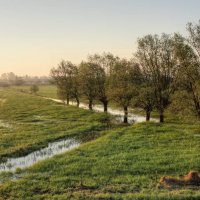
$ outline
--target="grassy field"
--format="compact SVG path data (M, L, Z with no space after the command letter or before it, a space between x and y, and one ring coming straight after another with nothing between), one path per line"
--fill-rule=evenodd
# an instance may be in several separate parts
M168 124L162 125L148 123L150 124L140 124L125 128L116 129L111 131L105 132L105 135L94 141L89 142L83 145L79 148L70 152L39 163L25 171L21 172L21 180L14 182L9 182L0 186L0 191L5 199L18 199L22 198L33 199L101 199L195 199L200 199L200 191L198 187L194 188L189 187L170 189L163 189L158 187L158 183L160 176L167 175L181 177L191 169L200 171L200 158L199 154L200 146L200 139L199 134L200 128L195 125L181 124Z
M92 132L103 129L107 126L106 122L109 117L104 114L99 114L81 109L80 108L78 113L76 108L71 106L65 107L50 100L43 99L43 98L9 89L10 90L0 90L0 133L1 131L0 140L0 163L8 157L14 157L26 154L47 145L47 143L61 138L72 137L83 137L89 133Z
M37 95L50 98L58 99L57 91L57 87L54 85L41 85L39 86L39 90L37 94ZM131 113L131 112L135 114L139 114L140 115L145 116L145 111L141 109L136 108L132 108L128 111ZM14 89L19 91L23 91L27 93L30 93L30 86L16 86L18 87L14 87ZM123 110L123 108L118 106L116 103L117 102L110 101L109 103L109 107L114 108L120 109ZM153 111L152 113L152 117L158 118L159 117L158 113ZM88 100L82 97L81 98L81 102L87 104L88 102ZM94 99L94 104L100 104L102 103Z
M120 127L102 131L95 139L84 143L78 148L71 151L41 162L31 167L24 170L18 170L15 175L19 180L10 180L12 173L5 173L0 176L0 199L4 200L25 199L45 200L86 199L153 199L181 199L196 200L200 199L200 187L184 186L169 188L163 188L158 184L161 176L167 176L182 177L191 170L200 171L200 124L194 122L187 123L178 121L169 121L164 124L152 123L145 123L137 124L125 127ZM1 157L6 158L11 156L15 156L22 151L21 146L30 151L43 145L49 141L62 137L80 137L81 133L91 132L91 130L101 130L105 128L107 123L103 123L108 119L105 115L82 110L75 107L66 107L44 99L26 94L12 91L1 91L1 98L0 117L13 128L1 127L0 144L0 149Z
M43 96L51 98L58 98L57 95L57 89L55 85L39 85L39 90L37 94L41 96ZM30 93L30 86L17 86L15 87L11 87L14 89L20 92L23 92Z

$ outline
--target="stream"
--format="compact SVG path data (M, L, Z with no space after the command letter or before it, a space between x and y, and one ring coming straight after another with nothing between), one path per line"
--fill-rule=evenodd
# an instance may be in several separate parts
M77 140L71 139L67 139L58 141L55 142L49 143L47 147L37 151L35 151L25 156L20 157L16 158L11 158L7 160L7 162L0 164L0 173L4 171L10 171L14 172L15 170L19 168L22 169L31 166L39 161L41 161L52 157L55 155L60 154L75 148L79 146L81 144L76 141Z
M146 121L146 117L143 116L138 114L129 113L128 116L128 121L130 124L144 122ZM114 116L116 116L116 120L120 122L123 122L124 117L124 113L123 110L111 108L109 106L108 111L108 113ZM103 105L97 104L95 105L93 105L93 110L97 112L104 112L104 110ZM58 99L49 98L45 97L45 99L48 99L58 103L63 103L63 101ZM88 105L84 103L80 103L79 107L88 110ZM158 122L158 119L152 118L151 117L150 121L157 122ZM69 104L75 106L76 106L76 102L70 101Z
M52 157L55 155L60 154L75 148L79 146L81 144L80 143L73 139L65 139L58 141L50 143L49 143L47 147L40 150L35 151L25 156L20 157L16 158L10 158L4 163L0 164L0 172L10 171L14 172L18 168L22 169L31 166L39 161L41 161ZM108 108L108 113L114 116L115 116L117 121L123 122L124 111L118 109ZM143 116L131 113L129 113L128 118L128 122L131 123L137 123L146 121L146 118ZM104 112L103 106L101 105L93 105L93 110L97 112ZM88 105L81 102L79 107L84 109L88 109ZM48 98L44 97L47 99L60 103L62 103L62 100L56 99ZM10 127L9 126L9 125L4 123L0 120L0 126ZM76 105L75 102L70 101L70 105ZM158 120L152 118L151 121L158 122Z

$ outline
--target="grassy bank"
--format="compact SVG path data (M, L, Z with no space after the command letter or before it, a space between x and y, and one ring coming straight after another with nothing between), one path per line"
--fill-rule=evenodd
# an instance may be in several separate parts
M65 107L62 105L30 94L22 93L12 89L2 90L0 92L0 162L9 157L14 157L26 154L47 145L47 143L60 138L69 137L83 137L88 133L94 132L105 128L108 117L103 114L99 114L81 109L77 112L76 108L71 106Z
M190 113L188 114L190 115L180 115L174 114L173 110L169 108L165 110L165 117L167 120L168 122L169 120L172 121L176 120L183 121L197 121L198 119L194 114ZM54 85L40 85L39 88L39 90L37 94L40 96L51 98L58 99L57 91L57 87ZM135 114L141 115L142 116L146 116L146 114L144 110L143 109L131 106L129 109L129 112ZM13 88L16 90L21 91L27 92L25 93L30 93L30 86L18 86ZM114 101L110 100L108 107L116 109L119 109L123 111L123 108L121 107L117 104ZM153 110L151 114L151 117L159 119L159 113L155 110ZM87 100L83 97L81 97L81 102L84 103L88 104L88 100ZM97 100L94 100L94 104L103 104Z
M37 164L21 173L26 175L18 181L8 182L0 186L0 192L5 199L22 199L26 197L28 199L189 199L200 199L200 187L182 187L170 189L166 189L158 187L159 177L168 175L178 177L185 175L190 170L195 170L200 171L200 158L199 154L200 146L200 125L168 123L163 125L151 123L132 125L131 127L120 128L107 132L101 137L94 141L88 142L77 149Z
M83 144L78 148L71 151L40 162L24 170L18 170L15 175L19 179L13 181L9 178L14 176L10 173L4 173L0 175L0 199L4 200L23 199L47 200L82 199L174 199L181 199L195 200L200 199L200 187L188 186L184 186L169 188L163 188L158 184L161 176L165 176L182 177L191 170L200 171L200 124L193 122L186 123L180 120L171 120L163 124L155 123L142 123L124 127L120 127L102 131L101 130L107 128L107 122L108 116L100 113L96 113L70 106L66 107L61 104L32 95L20 92L19 89L0 90L0 162L9 157L23 155L40 148L46 146L48 142L65 137L89 138L89 136L94 139ZM101 131L97 138L95 133L100 131ZM47 87L42 91L47 94Z

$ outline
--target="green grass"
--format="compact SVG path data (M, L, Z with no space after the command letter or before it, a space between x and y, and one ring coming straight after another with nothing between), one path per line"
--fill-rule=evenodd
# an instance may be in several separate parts
M57 87L53 85L46 85L42 86L39 86L39 90L38 95L39 95L51 98L58 98L57 93Z
M76 108L71 106L65 107L61 104L56 103L50 100L43 99L43 98L28 94L19 92L12 89L10 90L1 90L0 94L0 162L1 162L9 157L14 157L26 154L47 145L47 143L61 138L72 137L83 137L89 133L92 132L103 129L107 126L106 122L109 118L104 114L99 114L81 109L77 112Z
M168 121L174 121L176 120L183 121L183 120L188 122L192 120L192 121L196 121L198 120L197 116L191 114L182 116L182 115L177 116L177 115L175 116L173 111L169 108L165 110L165 119ZM38 95L45 97L58 99L57 92L57 87L54 85L40 85ZM143 109L130 107L129 110L130 113L137 114L142 116L146 116L146 114L144 110ZM13 88L18 89L16 90L20 91L30 92L30 86L18 86ZM115 103L117 102L110 101L108 106L112 108L123 110L124 109ZM153 110L150 117L159 119L159 113L155 110ZM81 97L81 102L86 103L87 105L88 101L83 97ZM97 100L95 100L94 103L96 104L100 104L102 103Z
M39 91L36 93L40 96L43 96L51 98L58 98L57 93L57 87L54 85L39 85ZM20 92L30 93L30 86L14 86L16 87L11 87L14 89Z
M176 121L171 119L164 124L152 123L143 123L125 127L115 127L110 130L105 130L100 132L97 138L84 143L78 148L71 151L40 162L24 170L18 170L15 175L19 180L11 180L13 173L3 173L0 177L0 199L13 200L29 199L39 200L90 199L146 199L150 200L159 199L179 199L196 200L200 199L200 187L184 186L186 187L163 188L158 184L161 176L165 176L182 177L191 170L200 171L200 124L196 122L190 123L182 122L180 119ZM29 144L30 151L39 146L42 140L44 145L47 141L56 139L60 137L80 137L80 133L92 132L91 130L101 130L106 127L105 121L108 117L103 114L90 112L74 107L68 107L37 97L12 91L1 91L1 95L0 99L7 99L7 101L1 101L0 114L0 119L2 118L14 126L12 129L6 128L1 128L0 145L0 151L1 155L11 156L12 152L21 152L20 145L25 147ZM33 116L44 116L39 118Z
M200 187L184 187L172 189L165 189L158 187L159 177L166 175L178 177L184 175L190 170L195 170L200 171L200 158L199 154L200 146L200 138L199 136L200 126L184 124L167 124L161 125L152 123L132 125L131 127L120 128L105 132L103 136L93 141L84 144L79 148L37 164L27 170L20 172L22 177L19 181L8 182L0 186L0 191L5 199L18 199L22 198L33 199L120 199L200 199Z

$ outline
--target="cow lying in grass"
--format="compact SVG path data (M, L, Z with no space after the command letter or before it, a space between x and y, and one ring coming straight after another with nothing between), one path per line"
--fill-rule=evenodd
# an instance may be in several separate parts
M185 185L200 186L200 178L197 172L191 171L182 179L179 179L171 177L161 177L160 180L160 184L166 186L184 185L185 187Z

